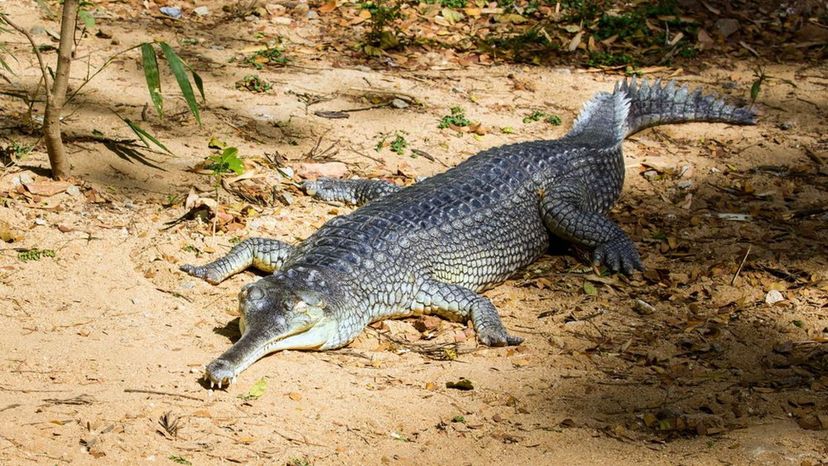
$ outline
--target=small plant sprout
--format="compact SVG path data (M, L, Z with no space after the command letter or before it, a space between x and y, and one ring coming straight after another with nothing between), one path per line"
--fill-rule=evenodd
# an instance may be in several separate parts
M405 151L409 144L405 137L405 131L396 131L393 138L388 146L391 151L401 156L405 154ZM375 147L375 151L380 152L385 147L390 135L388 134L380 134L381 138Z
M362 51L367 55L372 56L378 56L382 55L383 51L396 48L400 45L400 38L401 33L398 27L393 26L394 21L400 18L401 2L398 0L373 0L375 1L364 2L359 4L362 9L368 11L371 15L369 20L370 24L370 29L366 32L364 37L365 43L362 47Z
M541 111L535 110L530 113L523 118L523 123L526 124L543 120L545 122L552 125L558 126L562 123L561 119L558 115L552 114L548 114Z
M238 149L234 147L224 147L219 153L208 158L209 162L206 166L206 168L212 171L214 176L220 177L223 175L230 173L235 173L236 175L240 175L244 173L244 166L242 161L238 156Z
M218 201L218 189L221 184L222 177L231 173L238 175L244 174L244 163L238 156L238 149L234 147L225 147L224 143L212 137L209 143L209 147L219 149L218 153L208 157L204 167L212 172L210 176L214 179L214 183L216 198Z
M284 54L281 45L275 44L254 52L242 60L243 63L252 66L258 70L262 70L266 66L284 66L290 61Z
M401 132L397 132L394 139L390 144L390 150L395 153L399 155L403 156L408 145L408 143L405 138Z
M241 80L236 82L236 88L240 90L247 90L256 93L263 93L272 89L272 84L256 75L247 75Z
M448 128L452 126L459 127L465 127L470 125L471 121L466 118L464 111L461 107L452 107L450 110L450 114L442 117L438 126L441 129Z

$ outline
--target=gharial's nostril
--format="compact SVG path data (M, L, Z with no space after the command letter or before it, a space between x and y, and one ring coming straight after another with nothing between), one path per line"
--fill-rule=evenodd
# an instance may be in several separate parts
M256 286L250 286L243 290L243 293L246 292L246 297L251 300L259 300L264 298L264 292L260 287Z

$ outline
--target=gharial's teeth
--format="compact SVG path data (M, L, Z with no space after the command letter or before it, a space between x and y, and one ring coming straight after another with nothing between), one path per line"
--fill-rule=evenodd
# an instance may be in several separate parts
M231 380L233 384L234 383L235 384L237 380L237 376L233 376Z
M211 389L214 388L215 384L213 380L211 378L210 381L210 387Z

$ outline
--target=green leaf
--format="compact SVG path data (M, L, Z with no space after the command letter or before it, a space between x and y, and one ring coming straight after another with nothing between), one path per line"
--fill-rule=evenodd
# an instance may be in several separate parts
M238 149L234 147L227 147L221 151L221 153L207 158L212 162L205 167L213 171L215 176L219 176L224 173L232 171L239 175L244 174L244 165L242 161L238 156Z
M194 70L190 69L191 73L193 77L193 80L202 98L202 102L206 102L206 99L204 90L203 81L199 74L197 74Z
M598 292L597 288L591 282L587 281L585 281L583 287L585 293L590 296L597 296Z
M83 23L87 29L92 29L95 25L95 19L89 11L85 10L78 10L78 17Z
M764 76L760 76L759 78L754 81L751 87L750 93L751 101L752 103L756 101L760 92L762 83L764 79Z
M162 149L166 152L172 155L172 152L163 144L156 138L146 131L141 128L138 124L130 120L125 118L121 118L139 138L147 147L151 149L151 147L148 142L149 141Z
M208 148L215 149L222 149L226 147L226 143L225 142L218 139L218 138L214 136L213 135L208 142Z
M240 399L241 398L246 401L250 401L258 399L266 392L267 386L267 380L265 376L256 382L245 395L240 395Z
M13 75L15 75L14 71L12 70L2 56L1 58L0 56L0 66L1 66L7 71Z
M547 116L544 121L549 124L556 126L558 126L562 124L561 118L557 115L552 114Z
M171 455L167 458L175 463L186 465L192 465L192 463L188 460L182 456L178 455Z
M142 56L142 62L150 96L159 115L163 120L163 98L161 94L161 85L156 53L152 43L147 43L141 44Z
M171 70L181 90L185 100L189 108L199 125L202 124L197 104L193 90L186 72L186 67L184 63L169 45L164 42L159 42L159 45L167 60Z
M233 171L238 175L244 174L244 166L242 161L238 156L238 149L234 147L230 147L225 149L222 154L222 159L226 164L228 169Z

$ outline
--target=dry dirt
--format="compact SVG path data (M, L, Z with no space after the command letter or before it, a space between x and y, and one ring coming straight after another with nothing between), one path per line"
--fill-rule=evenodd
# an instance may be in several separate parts
M828 248L826 244L828 76L825 65L767 65L766 74L779 78L765 82L759 99L760 123L752 128L698 123L641 132L626 143L628 182L613 215L638 244L649 272L631 277L597 276L569 254L550 255L487 294L501 311L508 328L527 339L520 348L476 348L471 338L445 348L434 345L465 338L462 325L444 323L422 335L412 319L373 328L347 349L325 353L283 352L258 361L227 390L209 391L200 379L203 366L238 338L234 305L239 286L258 278L250 271L213 287L176 270L184 262L204 262L227 250L234 238L259 235L295 242L333 216L351 210L309 199L261 162L268 153L289 168L311 157L345 162L351 174L406 182L445 170L480 150L501 144L563 135L584 101L620 77L577 70L502 65L389 71L344 64L312 47L319 25L299 20L288 26L242 21L200 25L100 20L120 44L90 36L80 43L71 86L82 83L88 57L94 69L110 53L155 37L177 43L185 37L205 39L181 52L204 76L208 95L203 128L195 125L169 76L165 76L169 120L140 116L148 100L137 52L127 53L94 79L71 107L64 122L77 190L38 196L14 183L46 180L47 158L41 146L2 173L0 219L20 241L4 244L0 258L0 345L0 463L261 464L818 464L828 462ZM189 170L211 153L206 144L213 135L239 148L252 170L292 202L252 208L226 191L219 192L227 212L248 214L214 233L210 224L189 220L164 230L165 223L187 213L180 200L195 186L212 196L210 177ZM236 90L233 84L251 70L228 62L257 30L292 38L293 65L258 72L276 85L265 95ZM675 77L744 102L753 79L753 63L721 61ZM133 137L109 109L137 121L167 144L176 156L142 151L160 170L87 137L95 130L116 138ZM423 105L352 112L347 120L320 119L313 111L364 108L368 90L415 97ZM0 113L5 141L35 142L19 133L25 106L5 95ZM33 87L37 68L20 36L2 36L19 58L13 81ZM373 150L382 135L397 132L434 159ZM482 135L436 127L452 105L483 125ZM27 26L42 22L33 3L6 2L3 7ZM523 122L522 118L536 108L562 116L562 126ZM53 249L55 256L22 262L19 248ZM243 399L262 378L267 386L258 399ZM474 390L462 391L445 387L465 377ZM740 221L718 214L748 214ZM783 300L766 304L768 293Z

